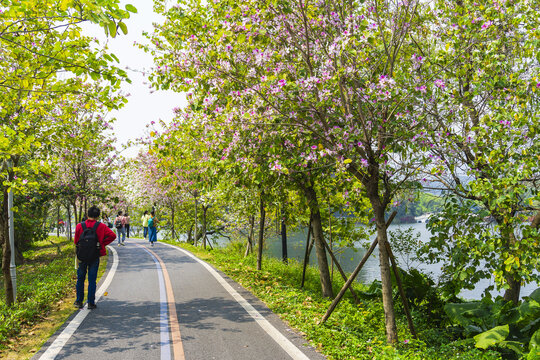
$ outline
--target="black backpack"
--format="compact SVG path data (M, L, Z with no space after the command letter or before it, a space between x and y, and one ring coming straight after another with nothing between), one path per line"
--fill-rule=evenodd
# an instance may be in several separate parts
M76 251L77 257L81 262L91 263L98 259L100 255L100 245L96 231L100 223L96 222L92 228L88 228L85 222L82 222L83 233L82 234L77 245Z
M116 218L118 219L115 222L115 226L118 230L119 229L123 227L122 224L122 220L120 218Z

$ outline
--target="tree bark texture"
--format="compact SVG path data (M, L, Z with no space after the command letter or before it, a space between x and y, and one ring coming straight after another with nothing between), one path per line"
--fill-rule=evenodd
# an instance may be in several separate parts
M75 200L72 204L71 202L71 206L73 206L73 211L74 211L73 215L76 223L77 223L77 209L76 202ZM70 209L70 205L67 206L68 216L69 220L71 220L70 214L71 216ZM70 221L69 224L71 223Z
M286 216L285 211L282 211L281 222L281 229L282 249L282 261L286 264L288 264L287 240L287 231L286 227L285 216Z
M171 235L173 239L176 239L175 226L175 210L174 203L172 203L171 206Z
M67 215L66 232L66 236L68 237L70 241L73 241L72 231L71 224L72 217L70 204L68 203L66 207L67 207Z
M264 241L265 216L264 200L263 195L264 197L264 192L261 192L260 199L260 213L259 234L258 245L257 266L257 270L261 271L262 267L262 257Z
M515 279L510 273L505 276L509 288L505 290L504 296L504 300L508 301L512 301L516 306L519 301L521 286L521 279ZM514 234L512 229L507 235L508 247L512 247L517 241Z
M9 241L8 212L8 193L6 187L3 190L3 195L2 212L0 218L0 242L2 246L2 272L3 276L4 288L6 299L6 303L9 307L14 303L13 292L13 284L11 278L10 270L11 252Z
M385 316L385 325L387 340L388 344L394 344L398 342L397 331L392 293L391 272L389 258L386 245L387 240L387 228L384 214L384 210L377 197L372 199L372 204L375 214L375 219L376 223L379 253L379 263L381 276L382 290L383 305Z
M309 262L309 259L312 248L313 242L311 241L312 225L311 227L312 219L312 215L310 215L310 218L308 226L308 233L306 242L306 246L302 273L301 286L299 287L304 288L306 269Z
M193 242L194 244L192 235L193 233L193 226L191 226L188 231L188 237L187 242L191 244L193 244Z
M326 251L324 244L324 236L320 211L316 192L312 185L306 185L303 189L311 211L312 215L313 241L315 245L318 263L322 293L323 297L333 298L333 292Z
M59 238L59 234L60 228L59 229L60 212L60 205L58 205L57 208L57 215L56 224L57 234L57 238Z
M203 248L206 249L207 241L206 231L207 229L207 211L209 207L210 206L202 206L203 213L202 216L202 231L201 231L203 239L202 238L203 244Z
M381 276L382 292L383 307L385 315L385 327L388 344L396 344L398 339L394 308L392 294L391 271L389 257L387 250L386 244L388 240L387 229L391 221L385 221L385 212L387 204L390 200L388 196L382 199L379 190L379 170L377 166L372 166L369 178L364 180L363 183L366 189L367 195L374 213L379 252L379 263Z

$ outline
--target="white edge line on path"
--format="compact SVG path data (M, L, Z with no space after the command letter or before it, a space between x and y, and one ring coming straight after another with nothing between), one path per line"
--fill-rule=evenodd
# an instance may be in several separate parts
M58 354L86 317L90 311L86 304L64 329L61 333L41 356L38 360L53 360ZM104 281L96 292L96 301L97 303L112 281L118 266L118 256L116 251L112 246L108 246L109 250L113 253L113 264Z
M156 266L158 275L159 284L160 300L160 322L161 360L171 360L171 345L169 329L168 306L167 296L166 291L163 272L161 266L159 262L151 252L142 245L136 243L137 246L143 249L150 255L154 262Z
M248 313L263 329L266 333L276 341L280 345L282 349L290 355L293 360L309 360L309 358L278 330L232 287L227 282L219 273L208 264L187 251L176 246L165 243L160 243L169 246L187 255L205 267L213 276L229 293Z

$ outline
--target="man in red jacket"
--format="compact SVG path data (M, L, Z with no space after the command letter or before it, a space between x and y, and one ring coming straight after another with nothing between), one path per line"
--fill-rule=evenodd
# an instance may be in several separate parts
M105 247L116 239L116 234L103 223L99 223L94 233L96 234L100 245L99 256L96 260L90 263L79 261L77 272L76 296L76 300L74 304L79 309L83 308L84 292L84 284L87 271L88 273L88 309L96 309L95 300L96 282L99 265L99 257L104 256L107 254ZM91 206L88 210L87 214L88 218L85 222L86 229L92 229L96 223L100 215L100 209L95 206ZM81 222L76 226L74 242L77 245L83 232L83 227Z

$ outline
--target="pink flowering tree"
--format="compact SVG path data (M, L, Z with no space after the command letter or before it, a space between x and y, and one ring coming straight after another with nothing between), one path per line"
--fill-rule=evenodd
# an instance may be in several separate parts
M117 196L113 174L118 169L119 155L113 144L115 140L111 132L114 119L107 121L103 113L107 108L85 96L76 95L64 102L58 103L58 114L64 121L51 136L52 143L48 150L55 156L49 156L51 167L51 173L49 181L51 186L49 191L56 195L57 209L55 216L59 217L60 207L64 207L67 213L67 234L70 238L72 234L71 222L80 222L85 215L88 207L98 204L102 210L103 215L111 215L104 209L114 203ZM123 96L111 97L112 101L122 102Z
M423 160L411 149L413 136L421 126L418 115L422 109L418 99L425 96L426 78L415 75L424 59L421 55L423 42L428 32L431 9L418 1L365 2L361 4L352 2L330 1L282 3L254 1L210 2L206 5L189 1L165 11L166 22L157 28L154 40L158 70L152 79L160 86L193 92L193 107L211 107L213 111L221 113L225 125L239 132L245 131L252 140L252 155L260 151L259 135L271 138L263 143L262 155L270 157L273 169L285 174L294 174L312 210L318 211L315 189L316 173L323 174L322 169L328 168L353 175L363 186L363 192L370 202L378 239L383 296L388 341L393 343L397 341L388 255L386 251L387 233L386 213L396 193L410 184ZM325 277L325 257L321 250L318 257L322 283ZM325 296L331 296L331 290L326 289Z
M193 142L192 133L174 130L178 123L167 125L161 121L157 123L153 121L147 125L149 130L144 138L139 139L142 148L135 161L136 171L134 175L136 192L138 193L138 204L158 206L166 211L157 216L161 219L166 218L171 227L171 234L175 239L180 232L187 233L189 242L193 241L195 199L201 201L197 207L202 206L203 215L206 215L212 201L207 189L211 189L206 185L204 173L198 170L197 164L202 163L196 156L196 149L192 153L184 150L190 148L189 142ZM202 234L199 227L196 239Z
M180 119L185 115L179 112L177 120L161 133L154 131L150 132L151 138L149 154L155 159L155 167L160 172L159 181L174 191L177 195L177 201L183 211L187 212L190 216L183 216L184 222L182 227L188 234L188 240L197 243L200 238L202 245L206 248L207 234L215 232L223 227L224 220L219 205L220 199L224 194L223 184L220 175L220 167L218 163L222 159L215 159L209 154L215 149L207 146L201 128L188 127L186 122L188 118ZM197 232L192 240L192 234L195 227ZM197 207L197 219L193 218ZM209 231L209 223L213 229Z

